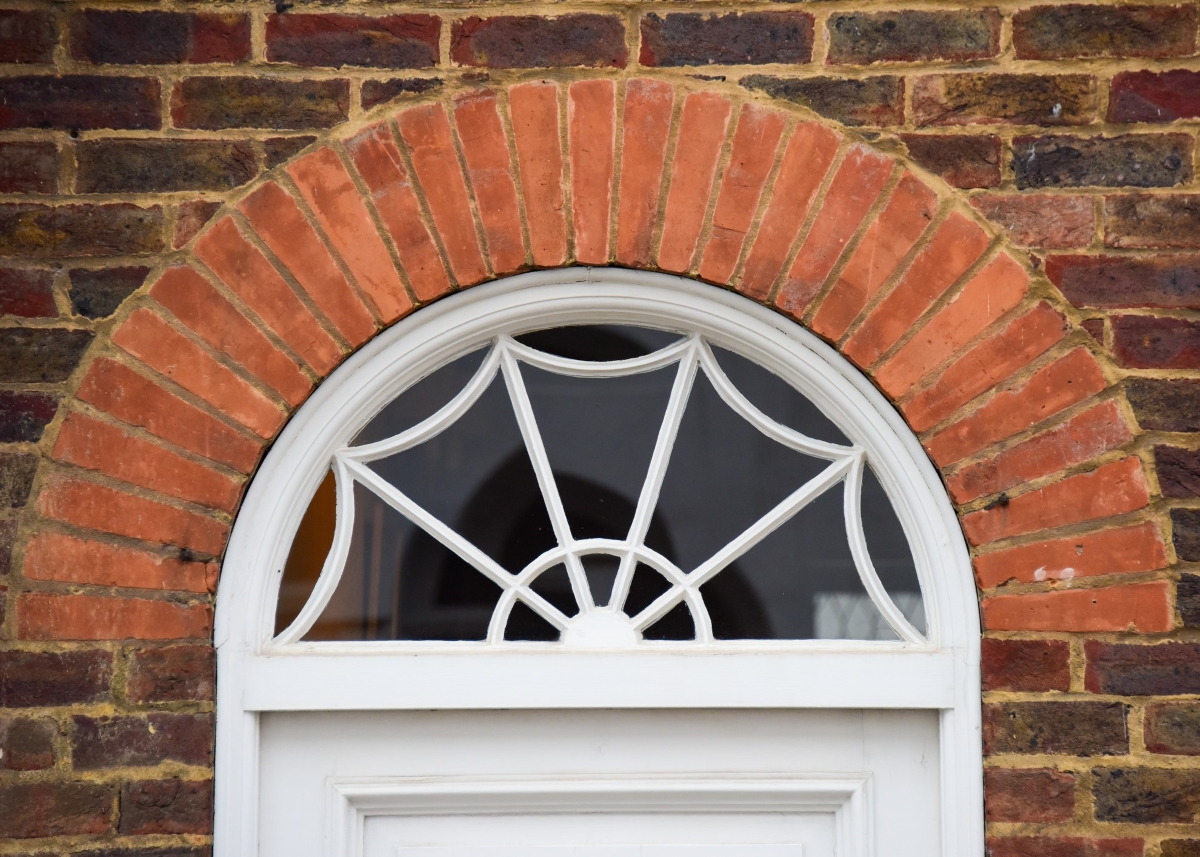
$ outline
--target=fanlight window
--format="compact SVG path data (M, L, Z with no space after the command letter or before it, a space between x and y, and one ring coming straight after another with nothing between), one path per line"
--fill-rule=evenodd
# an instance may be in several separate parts
M337 450L295 537L282 578L276 617L276 644L325 641L396 640L503 646L532 644L600 648L826 639L880 640L902 645L925 643L925 614L913 556L903 527L862 446L853 442L794 386L756 363L693 332L613 325L580 325L498 336L426 375L385 406L351 443Z

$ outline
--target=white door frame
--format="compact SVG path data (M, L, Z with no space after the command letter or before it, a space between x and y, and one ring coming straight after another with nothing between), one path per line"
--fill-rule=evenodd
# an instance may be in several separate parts
M979 616L969 554L940 477L900 415L857 369L818 338L785 317L734 293L674 276L614 269L570 268L526 274L460 292L410 316L369 342L329 376L283 430L250 485L229 542L217 597L215 635L218 657L215 857L253 857L257 852L258 715L267 711L534 708L914 708L940 711L942 854L947 857L983 855L982 752L980 735ZM651 651L570 652L506 645L375 642L281 644L273 639L276 596L291 538L332 457L387 403L430 370L496 334L582 321L685 328L732 348L792 382L868 454L909 536L923 593L928 633L920 642L778 641L656 647Z

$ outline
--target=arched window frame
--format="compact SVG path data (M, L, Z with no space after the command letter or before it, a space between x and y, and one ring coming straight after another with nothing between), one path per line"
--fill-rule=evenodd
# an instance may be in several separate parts
M674 276L603 268L573 268L520 275L455 294L399 322L355 353L319 387L286 427L254 477L231 535L218 594L215 633L218 656L215 854L256 854L258 714L269 711L533 708L798 708L935 709L941 714L942 855L983 855L978 608L967 547L939 476L901 416L858 370L820 339L785 317L729 292ZM869 454L909 536L923 593L928 633L923 642L805 640L636 651L552 651L518 647L466 650L435 644L380 642L278 644L274 638L275 607L281 570L300 518L334 456L377 412L423 375L494 335L577 322L686 327L736 350L791 381Z

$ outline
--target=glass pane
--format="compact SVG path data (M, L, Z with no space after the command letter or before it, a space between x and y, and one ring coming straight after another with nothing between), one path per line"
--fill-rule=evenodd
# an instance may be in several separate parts
M611 598L613 588L620 564L619 557L607 554L594 554L581 557L581 561L595 605L599 607L607 606Z
M302 610L317 581L333 541L336 521L336 483L334 475L330 470L318 487L302 519L293 541L281 580L274 633L278 635L292 623Z
M539 574L530 585L531 589L567 616L572 616L578 613L578 605L571 586L569 576L564 564L559 564Z
M686 603L680 603L675 606L656 622L647 628L643 634L643 638L647 640L670 641L680 641L691 640L695 638L695 627L692 615Z
M918 632L924 635L927 631L920 586L912 551L895 509L874 472L869 467L864 472L862 490L862 513L867 544L872 563L881 582L896 605Z
M555 627L523 602L518 601L514 605L508 619L505 629L504 639L508 641L553 642L560 639L560 633Z
M470 381L488 353L488 348L482 348L454 360L439 368L408 388L384 408L355 438L354 445L366 445L395 435L416 425L436 412L451 401Z
M521 334L515 338L524 345L553 355L576 360L595 361L611 361L631 359L647 355L668 346L681 338L681 333L620 325L579 325L553 328Z

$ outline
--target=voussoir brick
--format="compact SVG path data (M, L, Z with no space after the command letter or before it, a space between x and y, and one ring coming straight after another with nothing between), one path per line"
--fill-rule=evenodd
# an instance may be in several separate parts
M347 142L347 151L367 186L385 228L391 237L401 264L419 301L430 301L450 290L451 284L433 238L421 217L420 207L399 151L386 124L368 130ZM460 259L460 266L455 268L457 277L478 277L485 272L474 241L466 245L453 235L446 243L453 267L456 259ZM466 246L474 247L465 263L461 261L459 252ZM452 186L447 185L443 199L451 196ZM470 264L469 268L463 269L462 264Z
M1076 475L964 516L961 521L968 540L976 546L1006 538L1127 513L1143 508L1149 503L1149 493L1139 457L1133 456L1102 466L1093 471Z
M781 286L775 301L778 307L795 316L802 316L823 285L871 207L880 196L894 168L894 161L860 144L850 147L832 180L819 210Z
M213 592L217 578L217 565L211 562L190 561L59 533L43 532L34 536L25 549L23 571L25 578L102 586L202 593Z
M1168 564L1161 532L1155 524L1148 522L1132 526L1100 530L1092 533L1026 545L976 556L973 561L977 580L981 587L990 588L1012 581L1027 583L1159 570Z
M391 323L412 309L412 303L365 205L344 165L333 150L323 147L300 158L286 168L304 199L359 284L370 298L385 323Z
M17 624L19 638L39 640L182 639L207 639L211 633L213 608L205 604L184 605L158 600L35 593L24 593L17 600Z
M606 264L609 257L609 242L615 154L616 84L611 79L573 82L568 89L567 122L573 222L575 243L575 257L581 264Z
M661 81L634 78L625 86L617 234L617 261L624 265L643 266L650 263L668 141L675 99L674 87Z
M511 155L500 116L497 94L490 90L480 90L465 95L456 100L454 111L455 124L471 187L474 194L487 245L488 258L496 275L514 273L526 263L526 248Z
M563 157L559 132L560 122L557 84L550 82L529 82L512 87L509 91L509 105L534 265L549 267L561 264L567 259L567 228L563 190Z
M983 625L988 630L1019 631L1114 632L1156 633L1170 630L1173 623L1170 586L1166 581L1143 584L1015 595L1002 595L984 599L982 603Z

